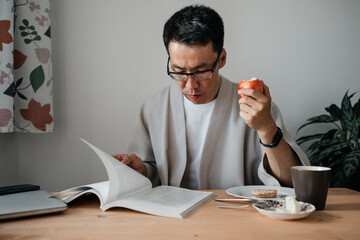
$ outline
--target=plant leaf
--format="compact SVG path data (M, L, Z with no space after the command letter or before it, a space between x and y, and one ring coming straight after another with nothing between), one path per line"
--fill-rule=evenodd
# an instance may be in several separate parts
M354 119L354 113L352 108L350 99L354 94L349 97L348 95L348 91L347 91L344 96L342 101L341 108L341 118L340 118L343 129L345 132L346 130L351 131L352 129L352 123Z
M298 127L300 128L296 131L299 132L299 130L308 125L316 123L329 123L334 122L334 120L332 116L328 115L324 115L326 114L322 115L321 115L313 117L307 120L307 122L300 127Z
M336 138L332 139L328 139L320 141L314 142L314 143L310 145L308 149L311 151L316 151L316 150L320 151L325 148L329 147L333 145L338 144L343 142L342 139Z
M328 167L333 168L339 167L337 166L340 165L342 166L344 161L344 157L339 156L337 157L336 158L336 159L332 161L328 164Z
M342 140L337 138L338 139L329 139L315 142L309 146L308 150L311 152L311 155L309 156L310 160L313 165L327 165L334 161L334 158L341 158L342 153L340 151L334 152L335 153L330 155L326 158L320 158L320 154L325 150L331 146L342 143L344 142Z
M333 104L332 104L328 107L324 109L332 116L334 121L336 121L340 120L341 114L341 110L337 105Z
M360 117L360 97L358 101L358 102L354 104L353 109L354 112L356 116L357 117L355 118Z
M356 143L357 143L359 138L360 138L359 134L360 130L360 116L355 120L354 121L352 126L351 135L351 139Z
M359 150L349 153L346 157L344 163L344 168L345 176L348 178L358 171L360 164L360 150Z
M343 167L343 163L344 159L348 153L349 152L338 151L336 152L333 153L335 154L331 154L328 158L323 160L322 164L325 166L334 167Z
M324 133L324 137L320 140L330 139L333 139L337 133L339 133L338 129L333 129L329 130L325 135Z
M45 75L43 69L43 67L41 65L36 68L30 73L30 80L32 87L35 93L40 87L41 87L45 80Z
M349 100L350 99L358 92L355 92L349 96Z
M332 180L330 186L331 187L345 187L345 176L344 172L342 168L337 168L339 169L332 169Z
M310 135L301 137L298 139L296 141L298 145L302 145L301 144L311 140L317 139L321 139L325 134L313 134L315 135Z
M309 158L311 165L317 166L321 165L320 160L319 162L318 154L314 154L310 156L309 157Z
M308 147L308 151L313 152L314 152L314 153L319 151L319 147L320 141L318 141L313 143Z
M335 144L330 146L326 148L320 152L318 157L321 162L325 159L329 157L331 155L336 153L337 152L347 148L350 147L350 143L348 142L340 142L342 143Z

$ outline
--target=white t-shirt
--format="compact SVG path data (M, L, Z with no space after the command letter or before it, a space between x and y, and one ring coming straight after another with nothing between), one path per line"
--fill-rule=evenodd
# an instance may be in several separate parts
M216 100L213 100L212 102L204 104L194 104L189 100L185 96L184 99L185 120L186 130L187 154L187 162L184 177L181 182L182 187L193 189L199 189L199 168L203 150L205 142L206 135L209 127L210 121L214 108Z

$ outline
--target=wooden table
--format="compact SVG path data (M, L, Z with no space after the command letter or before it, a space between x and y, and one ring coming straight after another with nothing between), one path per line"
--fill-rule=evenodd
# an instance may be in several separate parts
M321 211L316 211L306 218L298 220L288 221L274 220L260 214L251 206L241 209L221 209L214 206L219 205L233 205L237 203L224 203L216 202L212 199L185 219L177 219L154 216L125 209L117 208L102 212L99 208L99 202L95 196L90 196L76 200L71 204L66 212L58 214L31 218L0 222L0 240L15 239L121 239L127 240L132 239L156 240L183 239L215 239L219 240L232 239L360 239L360 192L342 188L330 189L325 210ZM223 190L212 190L218 198L230 198Z

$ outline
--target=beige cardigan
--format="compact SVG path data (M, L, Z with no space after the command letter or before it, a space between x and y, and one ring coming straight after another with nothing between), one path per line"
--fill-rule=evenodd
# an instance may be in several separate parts
M267 161L264 149L259 142L259 138L256 131L247 126L243 119L239 115L239 110L237 88L236 84L223 77L206 138L199 171L200 189L224 189L236 186L262 184L276 186L280 185L276 179L266 172L263 166ZM144 103L141 109L139 122L129 149L129 153L135 153L142 159L148 169L148 176L154 185L160 184L165 185L180 186L185 169L187 156L186 151L186 136L183 101L183 95L178 86L174 84L162 90L150 100ZM285 127L278 107L272 102L271 115L282 130L285 141L291 146L304 165L310 165L308 158L291 137Z

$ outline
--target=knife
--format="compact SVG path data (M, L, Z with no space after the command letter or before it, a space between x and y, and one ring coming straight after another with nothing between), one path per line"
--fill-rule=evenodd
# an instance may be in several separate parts
M251 202L251 203L260 201L261 200L253 199L213 199L216 201L231 202Z
M243 205L239 206L215 206L218 208L244 208L250 206L248 205Z

